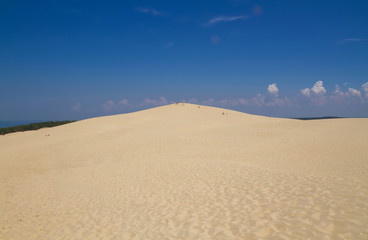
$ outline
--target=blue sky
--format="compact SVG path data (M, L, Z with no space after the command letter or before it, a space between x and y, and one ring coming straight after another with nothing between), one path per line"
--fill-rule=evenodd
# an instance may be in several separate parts
M233 109L254 114L283 117L338 116L353 117L368 117L368 1L319 1L272 0L164 1L8 1L0 2L0 120L47 120L78 119L129 112L179 101L184 101Z

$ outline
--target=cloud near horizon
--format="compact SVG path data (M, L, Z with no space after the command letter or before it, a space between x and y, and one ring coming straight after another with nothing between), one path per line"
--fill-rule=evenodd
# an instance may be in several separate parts
M103 105L102 103L102 108L105 110L109 110L113 108L115 104L114 101L110 100L106 101Z
M356 104L368 102L368 82L361 85L361 91L353 88L348 88L345 92L341 90L340 86L335 85L335 90L329 95L327 95L327 91L323 84L323 81L318 81L310 88L301 89L297 95L291 99L287 97L279 97L279 88L276 83L268 84L266 94L259 93L255 96L248 99L246 98L236 98L232 99L230 98L218 99L210 98L202 100L199 100L195 98L191 98L188 100L168 100L163 96L156 99L145 98L141 103L130 103L127 98L116 102L109 100L102 104L102 108L105 110L119 109L119 107L129 107L127 106L144 107L151 106L153 107L165 105L177 102L185 102L204 105L224 107L254 106L259 107L278 107L297 106L304 103L299 100L305 99L314 106L321 106L328 103L335 104ZM77 103L71 107L75 111L80 111L81 105Z
M278 96L278 94L279 90L276 84L277 83L272 83L274 84L270 84L267 89L269 94L276 96Z
M367 98L368 98L368 82L365 83L361 85L362 90L365 94L364 97Z
M344 103L349 103L353 102L354 103L361 102L363 103L364 102L364 98L362 96L361 91L358 90L353 88L348 88L348 91L344 92L340 90L342 89L338 86L340 85L335 85L335 89L331 96L330 95L330 99L337 103L341 104ZM362 86L363 91L364 91L363 87L364 83Z
M143 106L157 106L169 104L169 103L166 99L166 98L162 96L158 99L150 99L148 98L144 99L142 103L140 104Z
M119 103L119 104L124 105L128 105L128 100L126 99L122 99Z
M313 104L316 105L320 106L325 104L327 103L327 99L325 95L327 92L323 85L323 81L317 81L313 86L312 88L308 88L302 89L300 91L301 95L302 95L310 99Z
M216 106L226 107L228 106L232 107L239 106L256 106L260 107L265 106L288 106L292 105L290 100L286 97L280 99L278 95L279 90L276 83L273 83L268 86L267 90L267 94L263 94L259 93L254 97L248 100L247 98L228 99L229 98L217 100L211 98L201 101L192 98L189 102L190 103L207 105Z

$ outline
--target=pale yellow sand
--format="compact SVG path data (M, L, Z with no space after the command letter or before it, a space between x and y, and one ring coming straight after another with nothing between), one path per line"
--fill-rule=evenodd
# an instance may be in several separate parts
M0 136L0 239L268 239L368 239L368 119L339 119L306 121L260 117L223 109L186 104L174 104L134 113L90 119L58 127Z

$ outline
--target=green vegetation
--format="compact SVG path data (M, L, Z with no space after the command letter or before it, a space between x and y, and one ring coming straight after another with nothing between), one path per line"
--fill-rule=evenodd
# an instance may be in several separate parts
M0 135L8 134L8 133L24 131L35 130L42 128L48 127L52 127L70 123L76 121L50 121L46 122L33 123L26 125L22 125L4 128L0 128Z

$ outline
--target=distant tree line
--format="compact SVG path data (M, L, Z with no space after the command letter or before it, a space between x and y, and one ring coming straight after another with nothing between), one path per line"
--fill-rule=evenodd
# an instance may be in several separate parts
M302 120L317 120L328 119L332 119L345 118L343 117L330 116L327 116L323 117L313 117L299 118L295 118L293 119Z
M0 128L0 135L4 135L9 133L16 132L24 131L37 130L41 128L58 126L61 125L71 123L76 121L46 121L48 122L31 123L31 124L15 126L11 127L4 128Z

